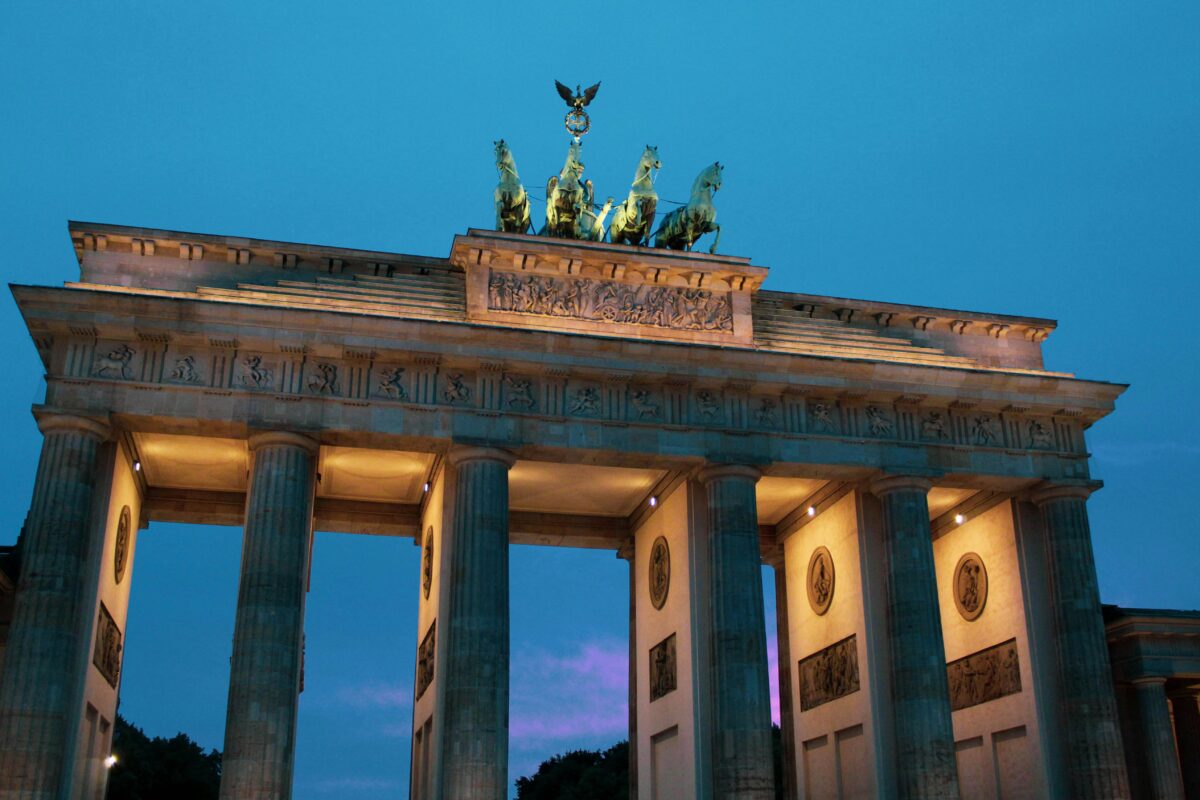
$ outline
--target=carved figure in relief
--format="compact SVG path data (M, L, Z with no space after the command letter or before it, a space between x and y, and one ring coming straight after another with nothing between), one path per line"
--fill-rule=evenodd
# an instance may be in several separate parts
M1054 439L1052 431L1039 420L1034 419L1029 422L1028 430L1030 443L1032 447L1039 448L1052 448L1054 443Z
M936 411L932 411L927 414L922 422L921 427L922 437L937 440L944 440L948 438L948 434L946 416L944 412Z
M131 526L131 512L129 506L124 506L120 516L114 546L114 582L119 585L122 581L127 567Z
M600 411L600 402L601 400L599 391L593 387L585 387L578 390L573 396L571 400L569 409L571 414L590 415L597 415Z
M720 403L716 396L710 391L706 390L700 390L697 395L696 402L697 408L701 415L706 420L712 420L716 417L720 410Z
M993 418L987 415L980 415L974 417L972 421L971 434L975 443L981 445L989 445L996 444L998 440L998 430L995 422Z
M628 284L611 281L493 271L489 277L488 298L490 310L599 321L703 331L733 332L732 304L728 293L691 288Z
M771 427L776 424L776 410L777 406L774 400L767 398L763 398L755 414L756 421L760 426Z
M443 391L443 397L446 402L452 404L466 402L470 399L470 388L465 384L461 373L450 373L446 375L447 384Z
M693 183L690 199L686 205L672 211L664 218L661 226L655 234L655 247L690 251L696 240L705 233L716 231L716 236L708 253L715 253L719 244L720 227L716 222L716 209L712 202L712 194L722 186L722 167L718 162L702 170Z
M825 403L815 403L810 406L810 413L813 425L814 432L822 432L831 433L835 431L835 424L832 416L833 410L831 406Z
M658 418L660 411L659 403L654 402L654 397L650 391L642 389L638 389L631 392L631 402L638 415L639 420L647 418L654 419Z
M308 384L309 390L319 394L336 394L338 390L337 384L338 370L336 365L325 363L316 363L316 373L310 377Z
M132 348L125 344L121 344L107 353L97 358L93 373L97 378L109 375L114 375L123 379L129 379L127 368L135 352Z
M652 229L655 216L658 197L653 185L653 170L661 169L661 162L658 157L657 148L647 145L640 159L630 191L626 200L614 210L612 223L609 229L610 241L615 244L643 245L647 243Z
M433 527L429 526L425 537L422 558L422 585L423 595L425 599L429 598L432 583L433 573Z
M546 192L546 224L541 233L550 236L564 238L579 238L578 222L584 207L592 205L593 199L589 180L587 185L581 180L585 167L580 159L581 145L577 140L570 144L564 167L556 178L552 176L548 181Z
M849 637L803 659L799 663L801 710L806 711L860 690L856 642L856 636Z
M408 400L408 394L403 382L406 368L397 366L393 368L387 368L382 371L378 389L382 393L398 400Z
M175 364L169 376L170 380L188 383L197 383L201 381L200 376L196 369L195 358L191 354L175 360Z
M106 606L101 601L97 622L97 629L93 655L93 664L109 684L115 688L118 684L121 668L122 634Z
M505 141L501 140L494 142L496 167L499 173L499 181L495 191L496 230L513 233L528 233L531 227L528 197L518 175L516 165L510 150Z
M947 664L947 672L952 710L957 711L1022 691L1019 658L1015 640L1010 640Z
M893 425L891 420L878 408L874 406L867 406L866 412L870 433L875 436L886 436L892 433Z
M418 649L418 662L416 674L416 696L418 700L432 682L435 676L436 630L436 619L431 624Z
M667 541L664 536L659 536L653 541L650 557L648 580L651 603L656 609L660 609L664 606L669 592L671 575L670 553Z
M252 355L243 359L242 363L245 373L241 378L241 384L255 388L264 388L268 386L271 375L270 370L263 366L261 357L256 355Z
M505 383L509 391L507 401L510 407L516 408L533 409L535 402L532 391L532 380L513 376L505 376Z
M650 698L652 702L664 696L677 688L676 638L674 633L653 647L650 652Z
M966 553L961 557L954 570L953 589L956 607L961 616L968 621L972 621L981 616L987 601L988 591L988 576L982 560L976 553Z

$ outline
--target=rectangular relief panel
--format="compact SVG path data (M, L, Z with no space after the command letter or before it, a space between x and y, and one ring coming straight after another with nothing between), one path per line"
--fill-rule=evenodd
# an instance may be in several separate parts
M673 633L651 649L649 659L649 667L650 683L649 687L650 701L652 702L675 690L677 685L676 634Z
M120 675L122 650L122 634L113 617L102 601L99 606L99 611L93 656L93 664L113 689L117 687Z
M673 726L656 734L651 737L651 774L652 800L688 800L676 776L684 757L682 749L678 726Z
M947 669L952 710L957 711L1022 691L1019 660L1015 638L1004 642L949 663Z
M416 699L420 699L434 678L435 670L436 626L436 620L434 620L419 647L416 680Z
M852 635L799 661L799 673L801 710L806 711L858 691L860 687L856 641L856 635Z

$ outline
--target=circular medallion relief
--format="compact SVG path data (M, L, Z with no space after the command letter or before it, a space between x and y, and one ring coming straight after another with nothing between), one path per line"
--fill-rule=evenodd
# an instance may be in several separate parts
M127 566L129 550L129 543L131 528L131 512L129 506L124 506L121 512L117 530L114 551L114 573L115 581L118 585L123 579Z
M670 556L668 544L665 537L659 536L654 542L651 549L648 579L649 583L649 592L652 605L657 609L661 609L666 601L670 585Z
M810 605L817 615L824 615L828 610L831 604L835 585L835 576L833 560L831 555L826 547L821 546L814 551L810 559L807 572L807 592Z
M955 604L960 614L968 621L973 621L981 615L986 604L988 589L987 573L981 558L976 553L965 553L955 566L953 586Z
M431 588L433 571L433 529L431 525L427 530L423 546L422 563L422 586L424 598L428 600Z

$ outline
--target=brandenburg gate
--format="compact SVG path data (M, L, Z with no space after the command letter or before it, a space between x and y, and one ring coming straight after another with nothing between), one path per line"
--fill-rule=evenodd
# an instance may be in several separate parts
M1124 387L1047 369L1041 353L1054 321L764 290L768 270L741 257L475 229L455 237L446 259L97 224L71 223L81 278L63 286L13 285L12 292L46 370L46 397L32 409L45 438L21 547L21 571L0 680L0 798L101 798L112 734L138 533L159 520L244 526L244 539L229 683L222 798L290 797L312 531L409 537L422 549L421 573L408 576L417 604L411 798L506 798L509 668L509 544L520 543L608 549L629 562L631 792L648 798L774 798L762 564L775 568L785 791L789 797L1129 797L1129 788L1088 525L1087 496L1101 485L1089 472L1085 430L1111 411Z

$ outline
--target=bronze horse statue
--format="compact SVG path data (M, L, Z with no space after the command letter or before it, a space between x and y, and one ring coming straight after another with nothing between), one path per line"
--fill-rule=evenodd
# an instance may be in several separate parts
M614 209L612 222L609 229L610 241L615 244L627 244L636 246L648 243L653 227L658 197L653 185L652 170L661 169L656 147L647 145L640 159L630 191L626 200Z
M672 211L665 217L661 226L655 234L655 247L690 251L692 246L701 235L716 231L716 236L708 253L715 253L720 240L720 227L716 222L716 210L712 202L712 194L721 188L723 167L717 162L704 169L693 182L689 203Z
M585 165L580 160L580 145L577 141L571 143L566 161L559 176L550 178L547 185L546 200L546 225L542 232L546 235L562 238L580 238L578 224L585 208L591 208L592 200L591 183L584 184L581 180Z
M495 142L495 163L500 176L495 192L496 230L514 233L527 233L530 227L530 214L528 197L518 175L514 159L505 141L502 139Z

